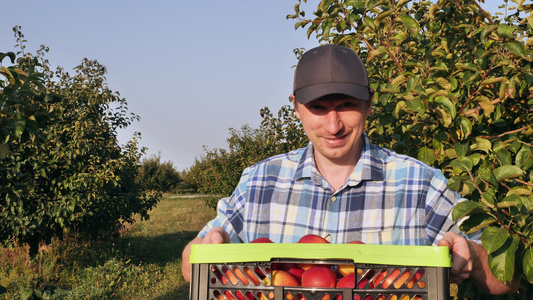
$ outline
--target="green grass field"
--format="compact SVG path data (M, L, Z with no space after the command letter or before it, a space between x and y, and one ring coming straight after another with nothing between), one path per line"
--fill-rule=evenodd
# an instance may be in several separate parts
M80 242L73 238L67 238L62 241L56 241L44 248L40 255L33 259L29 259L26 247L11 249L0 249L0 286L7 287L7 293L0 295L0 299L182 299L188 299L188 285L181 276L181 252L186 245L216 212L206 207L202 198L179 198L172 195L163 198L156 208L150 213L151 217L149 221L138 222L126 228L120 237L88 244Z

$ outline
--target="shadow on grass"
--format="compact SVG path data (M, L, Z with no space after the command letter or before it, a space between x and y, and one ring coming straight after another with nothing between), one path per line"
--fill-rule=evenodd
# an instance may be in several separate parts
M188 300L189 298L189 287L187 284L186 286L182 286L181 288L176 289L170 293L167 294L153 299L156 300Z
M131 262L154 264L159 266L163 266L176 260L181 259L181 254L188 242L195 238L198 232L184 231L182 232L158 235L153 237L131 237L129 236L119 237L114 245L117 251L124 255L122 256L133 261Z
M197 236L198 231L183 231L174 233L157 235L150 237L143 236L139 237L126 235L114 238L87 243L73 239L63 243L62 258L66 268L69 265L79 268L93 267L114 258L123 261L129 260L132 264L152 264L163 267L170 263L177 263L181 258L181 253L190 240Z

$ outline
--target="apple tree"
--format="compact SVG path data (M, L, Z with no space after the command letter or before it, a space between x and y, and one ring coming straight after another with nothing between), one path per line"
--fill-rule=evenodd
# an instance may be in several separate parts
M136 176L138 182L142 184L148 191L156 191L162 193L174 192L182 181L180 173L174 168L172 161L161 162L161 156L160 155L153 155L148 158L143 158Z
M83 59L72 75L60 68L53 73L43 55L49 50L44 46L34 55L25 52L23 36L18 26L14 30L20 50L15 55L9 54L9 59L16 58L15 65L1 68L4 79L0 81L0 136L3 143L0 161L0 242L5 245L15 242L30 244L30 254L35 254L41 242L49 242L51 238L62 235L66 228L71 232L94 236L117 232L124 222L134 222L134 215L139 214L142 220L148 218L148 212L158 201L158 195L144 194L144 187L135 181L143 150L138 150L137 135L125 145L120 145L117 136L117 130L127 126L139 116L127 113L126 101L108 87L105 78L106 68L95 60Z
M471 201L462 203L452 212L455 220L468 217L460 227L465 232L471 232L484 228L482 243L488 252L491 271L501 282L508 282L515 278L523 278L522 290L516 294L517 299L530 293L533 280L533 130L533 79L532 70L533 27L532 4L525 4L524 0L500 1L503 14L492 15L481 8L480 1L466 0L415 1L407 0L324 0L314 4L312 14L306 0L297 0L293 12L287 18L296 20L295 27L305 29L309 38L313 37L324 43L340 44L354 49L362 58L367 68L372 86L376 91L373 101L374 113L368 120L367 128L370 138L374 143L417 158L444 171L449 179L449 186ZM466 282L461 287L460 294L471 299L482 296Z

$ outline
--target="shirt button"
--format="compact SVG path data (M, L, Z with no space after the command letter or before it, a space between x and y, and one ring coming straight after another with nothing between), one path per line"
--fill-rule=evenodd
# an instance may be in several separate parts
M336 196L332 196L331 199L334 203L337 199L337 197Z

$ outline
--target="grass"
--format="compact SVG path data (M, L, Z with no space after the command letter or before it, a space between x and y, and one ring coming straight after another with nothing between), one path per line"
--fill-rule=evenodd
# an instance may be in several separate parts
M61 241L54 240L51 245L44 247L37 257L30 259L27 253L27 247L16 247L12 249L0 249L0 285L7 288L7 293L0 295L0 299L188 299L189 286L181 277L181 252L185 246L210 219L214 217L215 211L205 206L202 198L180 198L169 196L163 198L156 208L152 211L150 220L136 223L126 228L120 237L108 240L89 243L80 242L71 236Z

